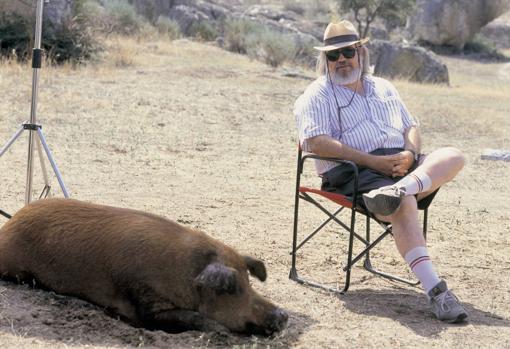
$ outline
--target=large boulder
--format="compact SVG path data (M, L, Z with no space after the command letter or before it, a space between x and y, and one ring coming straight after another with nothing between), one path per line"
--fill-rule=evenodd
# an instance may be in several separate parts
M494 42L497 48L501 48L503 49L510 48L510 11L499 17L488 24L484 27L482 29L480 32L483 36Z
M391 78L401 78L412 81L423 83L449 84L449 78L447 66L442 63L437 55L421 47L405 44L399 44L387 41L379 40L372 40L369 45L371 62L374 66L374 74L384 76Z
M73 0L52 0L48 3L44 2L43 11L43 27L49 27L56 28L60 27L64 20L72 16ZM0 1L0 13L10 14L14 14L35 22L36 16L36 5L39 0L36 1L27 1L23 2L13 1Z
M447 45L462 49L466 43L470 41L477 32L488 23L510 9L510 0L418 0L416 10L414 14L409 21L409 28L414 38L435 45Z
M64 20L69 18L72 16L73 8L73 0L52 0L48 3L45 3L43 11L45 23L46 23L56 29L58 29L62 24Z

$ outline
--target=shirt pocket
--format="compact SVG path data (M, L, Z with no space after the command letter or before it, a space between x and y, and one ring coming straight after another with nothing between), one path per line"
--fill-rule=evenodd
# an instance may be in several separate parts
M402 116L401 105L401 101L396 97L387 97L380 99L373 99L370 101L371 111L372 116L376 121L381 122L385 125L399 131L404 131L404 124Z

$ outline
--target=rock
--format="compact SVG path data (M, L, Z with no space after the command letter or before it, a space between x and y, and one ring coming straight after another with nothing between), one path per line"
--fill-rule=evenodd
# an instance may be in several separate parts
M167 16L173 7L180 5L185 5L187 1L181 0L150 0L152 1L144 0L131 0L129 1L137 12L152 21L156 21L160 15Z
M48 3L44 2L43 11L43 29L48 29L48 27L55 29L60 27L64 20L72 16L72 10L73 0L52 0ZM2 1L0 4L0 13L15 14L34 22L36 19L36 1L30 1L21 2L15 1Z
M374 74L394 78L403 78L412 81L424 83L428 83L449 84L449 78L447 66L442 63L437 55L421 47L404 44L398 44L387 41L379 40L372 40L369 44L371 62L374 66Z
M508 12L494 20L481 29L480 33L485 37L493 42L497 48L502 49L510 48L510 12Z
M500 160L510 162L510 151L501 150L493 149L484 149L482 153L481 158L483 160Z
M210 20L209 16L197 9L189 6L183 5L179 5L172 8L168 15L169 18L176 21L179 25L180 28L183 33L188 33L191 28L194 24L202 21L206 21Z
M63 21L71 17L73 13L72 12L73 0L51 0L49 3L45 3L43 12L45 24L50 26L54 29L58 29L62 25Z
M510 0L418 0L415 12L409 21L408 27L415 39L435 45L447 45L462 49L467 42L469 42L480 29L488 23L510 9Z

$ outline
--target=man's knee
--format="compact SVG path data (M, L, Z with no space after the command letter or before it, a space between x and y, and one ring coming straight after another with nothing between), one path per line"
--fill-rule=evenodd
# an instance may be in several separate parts
M466 162L465 157L462 152L458 149L454 147L445 147L447 148L443 148L445 153L448 158L448 163L458 171L459 171L464 167L465 163Z

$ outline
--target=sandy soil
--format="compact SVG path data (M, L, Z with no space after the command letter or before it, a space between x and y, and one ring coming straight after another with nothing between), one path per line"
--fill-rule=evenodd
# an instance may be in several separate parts
M288 279L294 197L296 139L291 104L311 80L287 77L245 57L228 53L212 46L182 41L170 43L137 43L127 40L121 44L113 42L105 63L83 68L43 68L38 113L47 139L72 198L154 212L202 230L245 253L264 259L270 275L266 283L253 280L254 288L290 312L289 328L273 338L251 337L192 332L175 335L135 328L104 314L103 310L80 300L0 281L0 348L128 348L235 347L368 348L383 347L510 348L510 213L509 163L479 160L482 148L510 149L510 71L507 63L483 64L460 58L444 58L451 70L451 88L395 82L412 112L421 118L426 151L449 144L464 150L468 163L458 178L440 191L430 212L429 245L438 270L464 302L472 320L466 325L446 325L432 318L421 289L399 285L374 277L358 267L354 268L351 289L344 297L299 285ZM29 115L31 74L30 67L2 63L0 67L0 140L6 141ZM316 238L302 255L301 272L329 282L339 281L346 235L337 236L332 227ZM21 137L0 160L1 185L0 208L13 213L24 204L26 160L26 136ZM373 260L378 266L406 272L390 240L374 253ZM319 213L304 210L303 229L312 228ZM41 189L41 172L35 162L35 191ZM54 196L62 196L56 180L52 179ZM307 175L315 186L319 183L310 167Z

